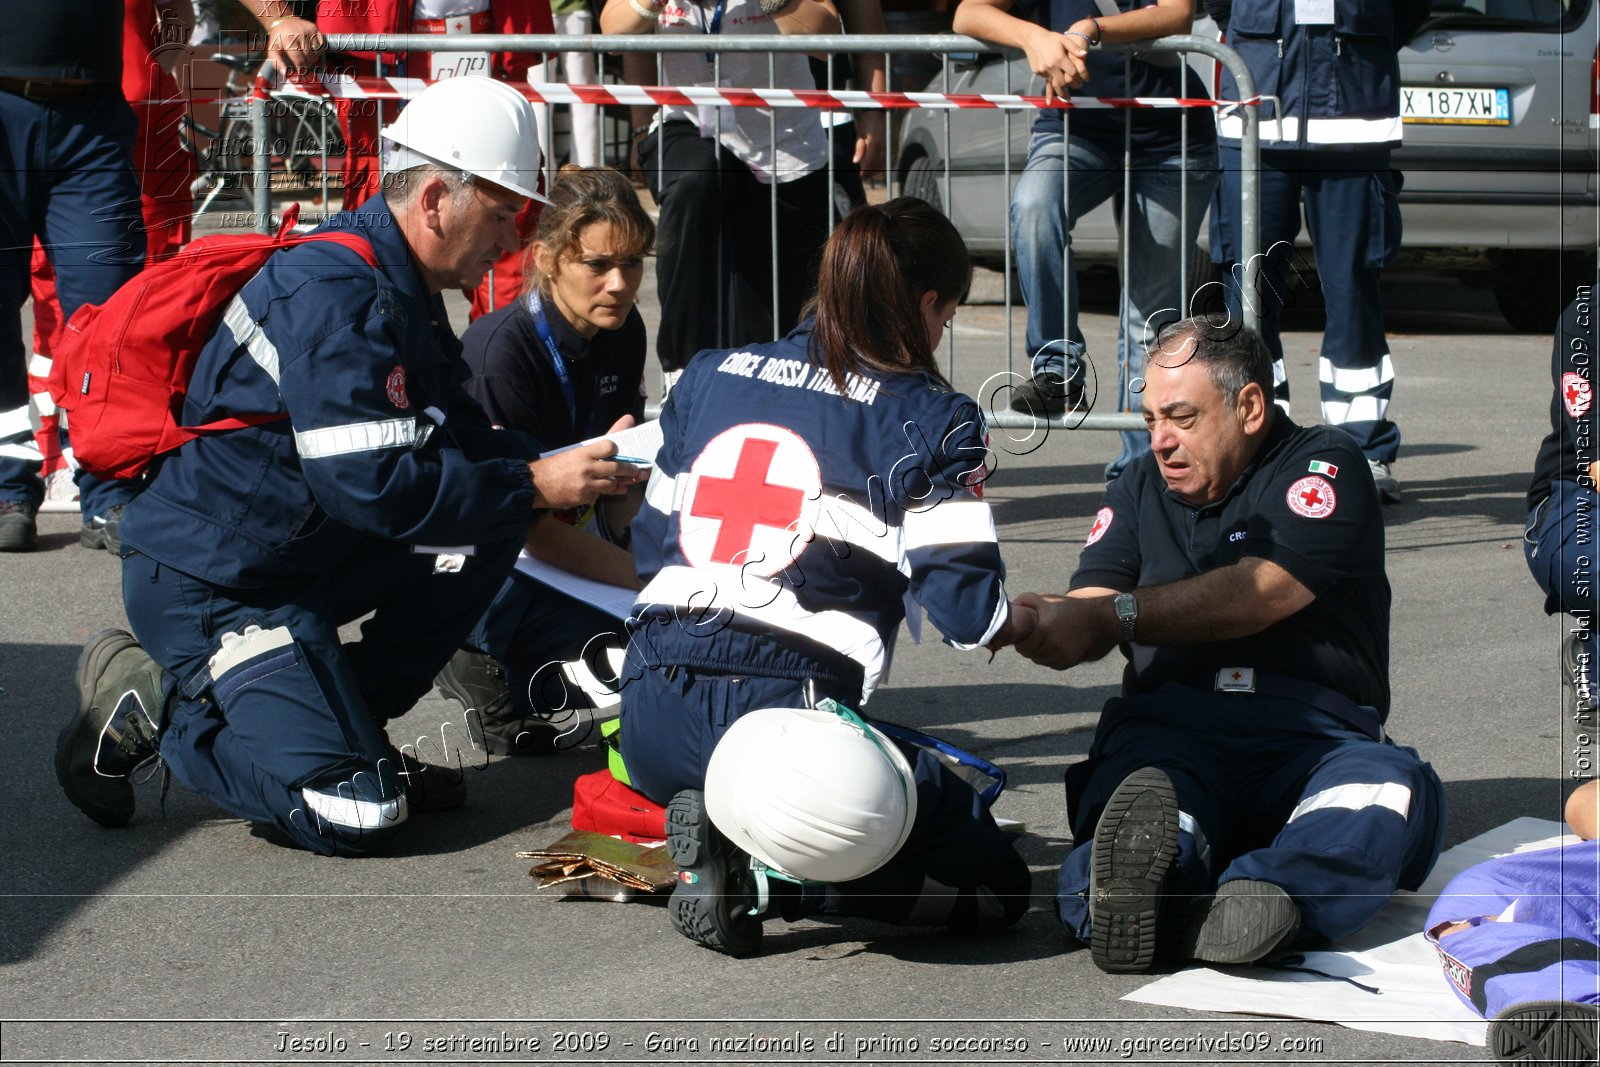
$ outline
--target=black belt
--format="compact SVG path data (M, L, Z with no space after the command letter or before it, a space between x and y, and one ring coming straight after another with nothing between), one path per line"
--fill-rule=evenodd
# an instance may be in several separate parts
M1375 740L1382 742L1385 738L1381 720L1375 708L1362 705L1342 693L1309 681L1256 670L1250 672L1249 688L1233 688L1224 684L1220 676L1226 673L1238 674L1242 668L1224 669L1187 682L1195 687L1223 693L1252 693L1289 699L1315 707Z
M0 76L0 91L42 102L70 99L80 97L99 87L100 83L88 81L74 82L45 79L25 79Z

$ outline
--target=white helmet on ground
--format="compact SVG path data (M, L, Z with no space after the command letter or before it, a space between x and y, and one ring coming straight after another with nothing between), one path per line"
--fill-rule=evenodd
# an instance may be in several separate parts
M881 732L855 718L824 710L779 708L753 711L739 718L720 739L708 764L704 792L707 811L714 825L737 846L776 871L803 880L832 883L848 881L876 871L898 851L910 833L916 814L916 787L911 766L902 752Z
M542 161L535 114L531 103L511 86L484 76L449 77L428 87L405 106L394 121L382 130L382 137L394 145L387 167L392 172L429 164L460 170L524 196L546 200L535 192Z

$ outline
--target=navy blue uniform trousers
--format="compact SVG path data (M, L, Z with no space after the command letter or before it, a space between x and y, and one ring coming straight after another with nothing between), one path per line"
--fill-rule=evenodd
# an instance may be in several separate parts
M865 877L829 887L817 902L822 912L891 922L989 931L1013 924L1027 910L1032 874L973 789L926 750L897 742L913 767L918 809L911 834L890 862ZM623 696L622 753L635 789L664 805L680 789L703 789L706 767L717 741L741 714L766 707L806 707L803 682L787 679L657 666L630 677ZM817 694L854 707L860 693L831 692L823 685Z
M435 556L414 553L404 544L373 541L334 571L263 589L228 589L207 583L135 553L123 560L124 601L135 636L177 689L161 740L161 755L180 781L244 820L273 825L305 847L322 854L361 855L381 850L404 819L403 808L379 825L331 826L307 810L303 789L316 786L368 805L392 805L406 787L382 724L409 709L429 688L509 571L520 547L520 539L480 546L458 573L434 573ZM294 647L276 650L251 672L232 672L226 685L214 684L211 662L226 633L243 633L251 624L266 630L287 626ZM342 645L337 628L369 613L357 641ZM421 759L438 752L445 738L406 739Z
M627 644L624 621L516 571L508 577L464 644L489 655L504 666L510 691L525 717L543 718L575 732L562 734L564 744L576 744L585 738L576 712L591 705L583 694L569 686L560 670L561 663L581 657L598 679L606 680L609 673L607 650Z
M1109 796L1130 772L1152 765L1170 776L1183 814L1179 859L1164 890L1169 894L1203 894L1219 883L1247 878L1277 884L1296 899L1306 939L1338 940L1363 926L1399 888L1416 888L1432 867L1442 843L1446 800L1438 777L1411 749L1374 740L1320 710L1290 700L1262 695L1221 694L1170 684L1136 697L1111 699L1103 711L1087 761L1068 770L1067 790L1075 848L1062 866L1057 913L1080 940L1089 940L1088 890L1092 836Z
M68 319L81 305L103 302L142 267L147 243L141 216L140 191L132 160L137 121L117 84L91 87L84 95L43 103L0 90L0 500L21 501L37 507L43 495L36 453L29 455L32 433L28 416L27 353L20 313L30 293L30 256L37 236L53 264L63 316ZM107 508L131 499L131 485L101 482L83 473L79 480L83 513L104 515Z
M1283 308L1293 298L1291 282L1298 271L1307 285L1314 282L1293 247L1301 228L1301 201L1315 257L1315 282L1320 284L1327 314L1320 356L1328 362L1320 374L1324 421L1349 431L1369 459L1393 463L1400 445L1400 429L1386 416L1393 389L1393 374L1382 317L1381 272L1400 250L1399 174L1390 168L1388 148L1354 151L1262 151L1260 175L1260 253L1266 254L1252 301L1259 313L1260 331L1274 359L1278 398L1289 399L1280 333ZM1219 146L1221 173L1212 212L1211 246L1214 260L1224 263L1240 262L1238 213L1241 162L1238 147ZM1226 288L1229 311L1238 319L1243 269Z

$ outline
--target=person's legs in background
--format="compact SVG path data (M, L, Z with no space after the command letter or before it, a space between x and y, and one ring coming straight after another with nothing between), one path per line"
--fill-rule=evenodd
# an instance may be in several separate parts
M1138 411L1138 400L1129 392L1131 384L1142 375L1145 354L1163 327L1189 316L1188 298L1197 281L1187 278L1189 292L1183 291L1184 273L1191 259L1201 221L1216 184L1216 154L1208 145L1164 160L1136 160L1130 175L1131 201L1122 233L1128 263L1127 330L1119 334L1120 357L1117 380L1117 412ZM1121 453L1105 468L1105 479L1112 482L1132 462L1150 449L1148 431L1121 431Z
M740 233L744 220L728 215L740 178L757 185L745 166L688 122L672 121L639 142L639 162L659 207L656 267L661 320L657 336L657 353L664 374L674 375L700 350L758 339L732 336L726 328L730 311L731 263L723 236L728 228ZM763 202L759 225L767 226L767 208Z
M1385 504L1400 501L1400 486L1391 469L1400 445L1400 429L1387 415L1395 377L1382 319L1381 272L1400 251L1399 175L1389 167L1389 150L1380 150L1338 155L1338 170L1331 170L1327 153L1307 162L1303 180L1306 217L1327 312L1319 366L1323 421L1349 432L1367 458Z
M1026 341L1032 380L1015 390L1011 408L1041 416L1059 414L1073 405L1080 390L1092 406L1098 373L1084 365L1083 337L1078 327L1078 287L1072 264L1071 231L1078 218L1122 188L1121 151L1113 153L1082 137L1063 138L1049 133L1035 133L1030 143L1028 158L1013 195L1010 218L1018 275L1027 311Z
M1211 214L1210 247L1212 259L1230 273L1222 279L1227 310L1233 321L1242 321L1242 300L1247 296L1258 317L1258 330L1273 360L1274 400L1287 413L1290 409L1290 389L1283 359L1280 325L1284 307L1294 299L1293 291L1295 284L1314 284L1315 275L1294 250L1294 241L1301 228L1299 175L1279 152L1263 152L1259 171L1260 245L1256 252L1259 271L1252 292L1243 295L1247 265L1241 261L1239 209L1241 158L1238 147L1219 146L1219 176Z
M131 164L136 120L116 85L104 85L46 107L15 94L0 93L0 126L5 165L0 171L0 351L0 550L32 550L37 535L34 517L44 492L38 473L39 453L33 446L25 352L21 330L21 308L28 295L33 238L37 236L55 271L62 317L69 318L82 304L103 302L142 267L145 250L138 183ZM128 487L105 487L80 475L79 488L85 509L108 509L129 499Z

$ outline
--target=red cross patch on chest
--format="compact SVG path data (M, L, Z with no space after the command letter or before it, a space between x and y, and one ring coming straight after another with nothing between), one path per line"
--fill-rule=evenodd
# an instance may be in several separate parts
M1286 501L1292 512L1307 518L1321 519L1332 515L1336 506L1336 495L1332 485L1321 477L1309 476L1298 480L1291 485L1286 495Z
M751 423L732 427L710 440L690 467L693 482L684 500L679 517L679 545L686 559L693 567L714 564L742 566L761 576L773 576L794 561L808 544L814 528L822 485L820 469L808 444L794 432L771 424Z

